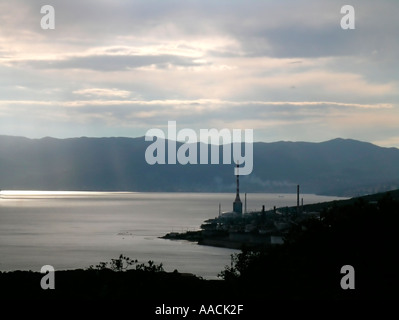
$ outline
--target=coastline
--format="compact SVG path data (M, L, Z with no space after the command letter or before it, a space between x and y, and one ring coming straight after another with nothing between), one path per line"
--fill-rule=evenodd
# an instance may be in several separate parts
M255 249L263 246L270 243L270 238L266 235L249 234L241 233L231 234L225 233L222 235L208 235L201 230L197 231L190 231L183 233L169 233L161 237L161 239L176 240L184 240L192 242L195 242L199 245L224 248L235 249L240 250L244 248L248 248Z
M173 232L167 234L159 238L173 240L184 240L194 242L200 245L234 249L256 249L283 244L285 235L289 232L290 228L300 223L305 220L312 219L321 220L323 212L334 208L352 205L360 201L371 204L375 204L382 199L388 194L394 199L399 200L399 190L393 190L393 191L340 200L309 204L300 207L296 206L276 208L272 210L254 212L242 214L231 212L223 214L216 218L207 220L200 226L200 230L196 231L189 231L181 233Z

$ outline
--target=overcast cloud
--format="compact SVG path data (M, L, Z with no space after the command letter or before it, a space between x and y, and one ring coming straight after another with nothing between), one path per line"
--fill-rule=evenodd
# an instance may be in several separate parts
M168 120L177 122L178 128L229 128L254 129L255 141L323 141L339 137L368 141L384 146L399 146L399 103L398 58L399 2L395 0L372 1L361 0L344 3L333 0L280 1L196 0L121 1L105 0L64 1L0 0L0 134L32 137L121 136L135 137L143 136L149 128L165 128ZM355 8L356 30L342 30L340 7L349 3ZM41 5L52 5L55 10L55 30L41 30Z

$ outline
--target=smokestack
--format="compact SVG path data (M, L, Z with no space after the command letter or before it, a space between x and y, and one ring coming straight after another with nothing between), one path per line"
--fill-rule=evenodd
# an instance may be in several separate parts
M236 168L237 166L236 184L237 184L236 189L236 197L234 202L233 203L233 212L238 213L242 215L243 209L242 203L240 199L239 192L239 163L237 162Z
M245 204L244 213L247 213L247 193L245 193Z
M301 186L297 185L297 213L299 213L299 197L300 187Z

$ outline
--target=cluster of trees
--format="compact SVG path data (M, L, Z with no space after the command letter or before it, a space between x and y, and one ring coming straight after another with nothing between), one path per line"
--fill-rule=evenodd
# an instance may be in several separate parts
M132 259L122 254L120 254L119 258L115 259L111 259L111 262L101 262L95 266L91 265L87 270L95 270L99 271L106 270L111 270L116 272L120 272L125 271L135 265L135 270L139 271L150 272L164 272L163 263L157 264L153 262L155 261L149 260L147 264L143 263L139 264L137 259Z

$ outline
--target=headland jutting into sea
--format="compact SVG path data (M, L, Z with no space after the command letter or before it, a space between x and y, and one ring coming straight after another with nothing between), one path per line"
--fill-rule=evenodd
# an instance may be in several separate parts
M264 205L260 211L247 212L247 202L245 193L245 203L243 211L243 204L240 197L239 168L237 163L236 188L236 195L233 204L233 210L228 212L222 212L219 205L219 216L205 221L200 227L199 231L188 231L183 233L171 232L160 238L174 240L183 240L194 241L201 245L206 245L236 249L240 249L244 247L253 248L282 244L284 241L284 236L293 225L296 225L302 221L311 218L315 218L320 219L320 211L312 211L312 207L303 205L303 197L300 206L300 186L297 184L297 203L295 207L274 208L271 210L266 210Z

